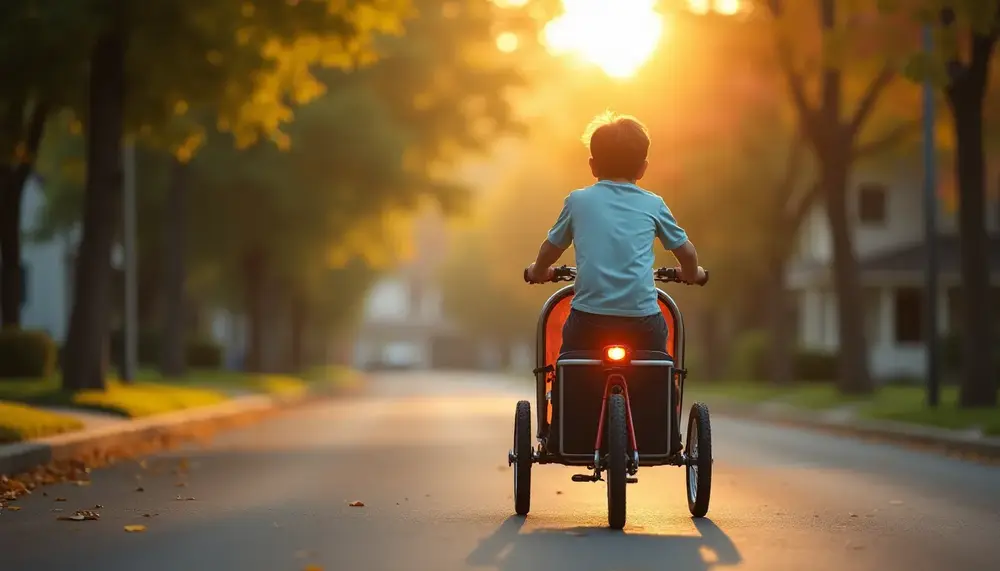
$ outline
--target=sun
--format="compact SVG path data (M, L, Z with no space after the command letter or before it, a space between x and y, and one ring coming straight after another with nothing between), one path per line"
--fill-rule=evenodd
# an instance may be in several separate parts
M620 78L631 77L651 57L662 35L664 26L664 16L656 11L656 0L562 0L564 14L548 23L543 30L543 42L550 51L557 54L572 53L598 66L609 76Z

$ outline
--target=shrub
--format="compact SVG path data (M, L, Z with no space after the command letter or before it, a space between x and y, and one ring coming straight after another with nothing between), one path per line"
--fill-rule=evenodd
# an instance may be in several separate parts
M192 340L187 343L186 350L186 355L187 365L193 368L206 368L217 369L222 367L223 359L223 348L218 344L208 340Z
M753 330L739 335L733 344L729 375L732 378L742 380L765 380L769 377L768 360L770 348L770 340L767 331Z
M794 378L801 381L820 382L834 381L837 377L838 365L836 354L814 350L800 350L796 353L793 364Z
M159 364L161 357L161 334L154 330L140 330L137 339L137 349L138 365L143 366L153 366ZM119 329L112 332L110 340L112 360L119 367L124 361L124 353L125 347L123 331Z
M952 334L945 337L941 343L941 353L943 369L947 372L954 373L960 373L962 364L962 342L961 337L957 334ZM993 346L992 359L996 378L1000 380L1000 342L995 342ZM1000 337L1000 328L994 334L994 338Z
M0 378L47 378L54 373L58 358L58 350L56 345L49 335L41 331L31 331L16 329L5 329L0 332Z

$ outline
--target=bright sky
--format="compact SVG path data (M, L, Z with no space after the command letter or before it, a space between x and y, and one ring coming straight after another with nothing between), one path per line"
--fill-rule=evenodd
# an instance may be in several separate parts
M657 0L562 0L564 13L546 24L542 36L543 43L555 54L572 54L599 67L610 76L623 79L632 76L650 59L662 36L669 21L656 8ZM735 14L741 11L743 0L686 0L688 10L699 15L713 12L721 14ZM497 37L496 44L500 51L509 53L518 49L519 43L516 33L506 32ZM523 7L529 0L492 0L501 7Z
M651 56L659 41L665 25L664 16L655 10L656 0L562 0L565 13L546 24L543 34L543 39L547 47L555 53L572 53L598 66L609 76L623 78L633 75Z

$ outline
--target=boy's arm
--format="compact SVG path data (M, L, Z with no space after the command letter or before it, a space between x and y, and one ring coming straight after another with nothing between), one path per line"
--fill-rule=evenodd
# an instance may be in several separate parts
M656 231L657 237L666 250L670 250L680 264L681 279L689 283L699 283L705 278L704 271L698 264L697 251L688 238L686 233L677 223L673 215L661 199L656 219Z
M567 196L559 216L547 235L547 239L543 241L539 249L535 262L528 267L528 277L533 281L539 282L551 279L552 275L552 267L572 242L572 227L570 213L569 196Z

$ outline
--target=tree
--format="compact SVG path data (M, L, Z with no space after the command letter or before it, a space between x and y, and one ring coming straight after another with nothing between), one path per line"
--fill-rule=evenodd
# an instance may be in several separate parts
M992 319L990 288L990 269L985 212L986 194L986 168L984 148L984 99L988 88L991 63L1000 33L1000 3L989 1L948 2L940 11L939 21L944 35L947 79L943 89L953 119L956 147L955 175L959 197L959 222L961 245L962 294L964 299L962 363L962 378L959 402L962 407L996 406L998 401L992 358L995 329ZM964 33L957 29L966 25Z
M894 59L898 52L891 51L880 31L887 25L863 6L842 7L834 0L818 0L814 3L787 3L780 0L768 0L767 7L774 23L777 56L805 139L816 156L819 187L832 234L834 283L837 296L839 349L839 389L846 393L865 393L873 389L868 360L868 351L864 325L862 291L850 229L852 224L848 209L848 185L852 164L860 156L894 141L913 124L906 124L874 141L862 143L860 139L863 130L897 75ZM879 54L878 70L862 91L853 112L845 115L846 101L851 77L863 71L872 61L872 54ZM802 18L815 19L818 29L804 22ZM803 36L803 32L815 34L817 42ZM818 97L810 97L811 85ZM849 60L851 74L845 73ZM818 68L816 75L808 75Z
M59 48L64 37L79 37L88 23L81 5L66 6L56 0L10 0L4 4L3 14L0 18L0 76L5 77L0 89L0 192L0 314L4 327L20 325L21 301L21 214L24 186L34 167L48 118L60 106L72 100L81 77L83 59L77 51L62 52Z
M905 47L911 51L906 74L917 82L930 81L940 88L950 111L952 135L945 149L954 153L953 169L957 192L960 241L963 309L962 322L962 376L959 403L964 407L997 405L997 385L992 372L991 353L995 335L991 305L987 235L985 209L987 193L985 150L985 118L991 109L985 96L990 87L991 67L997 65L993 56L1000 33L1000 4L992 0L911 0L881 3L883 14L896 19L899 27L910 30L928 26L933 32L935 48L931 53L925 52L914 32Z
M220 123L235 134L239 143L252 141L262 134L280 139L279 126L290 117L289 105L315 97L321 88L309 72L310 64L349 66L360 57L370 57L370 42L374 32L397 31L404 0L372 0L345 6L323 0L304 2L253 5L231 0L208 2L167 2L138 6L119 0L110 0L92 5L99 27L90 52L89 94L86 121L88 141L87 173L82 234L78 256L73 306L65 352L64 385L70 389L103 387L102 346L108 323L110 272L108 261L120 209L121 140L129 124L139 133L155 131L158 126L179 124L174 115L184 115L188 109L212 108L218 112ZM192 139L189 132L179 147L188 149ZM126 84L130 87L126 108Z

